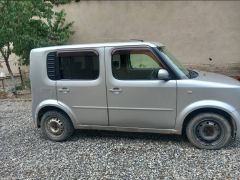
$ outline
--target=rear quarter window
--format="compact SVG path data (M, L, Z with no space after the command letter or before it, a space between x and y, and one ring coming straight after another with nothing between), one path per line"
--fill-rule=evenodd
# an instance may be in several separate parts
M53 77L52 78L50 69L48 66L48 76L50 79L61 80L93 80L98 78L99 76L99 57L97 53L91 51L87 51L85 52L61 52L56 54L54 66L55 68L55 74L54 72L55 77ZM52 64L48 62L47 64ZM49 57L48 60L49 62Z

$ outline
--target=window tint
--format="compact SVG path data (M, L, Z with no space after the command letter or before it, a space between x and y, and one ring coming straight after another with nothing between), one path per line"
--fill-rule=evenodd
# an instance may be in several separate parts
M119 50L114 52L112 56L112 71L113 75L116 79L125 80L152 80L157 79L157 75L158 71L162 67L159 61L155 55L149 50L145 49L138 50L134 49L135 50Z
M156 63L158 62L153 61L153 59L149 56L145 54L139 54L133 53L135 54L130 54L130 59L131 67L134 68L142 69L147 68L157 68L160 66Z
M67 79L86 80L93 80L98 78L99 74L99 56L92 52L82 52L72 53L66 52L68 53L61 53L59 56L59 78L62 79Z

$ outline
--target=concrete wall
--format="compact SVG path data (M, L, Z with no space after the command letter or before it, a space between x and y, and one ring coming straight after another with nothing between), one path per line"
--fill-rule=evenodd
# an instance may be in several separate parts
M218 71L233 74L240 73L240 1L114 1L84 1L75 2L65 5L59 6L55 9L65 9L68 21L74 21L74 27L75 33L70 40L69 44L85 43L92 42L101 42L134 39L141 39L161 42L168 46L171 51L179 58L181 62L190 66L214 71ZM210 57L213 61L208 61Z
M67 13L67 21L74 21L74 27L75 33L67 43L72 44L94 42L100 42L115 41L133 39L141 39L162 42L180 59L180 61L190 67L224 73L230 75L240 74L240 1L90 1L82 0L78 3L74 2L56 7L57 10L64 9ZM17 57L13 56L12 61L14 73L18 73L16 62ZM3 68L0 67L0 71L7 72L3 62ZM210 57L213 61L208 61Z
M19 73L19 60L18 62L19 57L14 54L12 54L9 59L10 66L14 75L18 75ZM9 74L3 58L0 55L0 72L6 73L4 74L7 75ZM29 68L26 66L21 66L21 69L24 73L29 72Z
M14 55L11 55L9 59L9 61L11 68L15 75L16 74L18 73L18 57ZM3 57L2 58L0 54L0 72L4 72L7 76L8 72L8 71L5 64Z

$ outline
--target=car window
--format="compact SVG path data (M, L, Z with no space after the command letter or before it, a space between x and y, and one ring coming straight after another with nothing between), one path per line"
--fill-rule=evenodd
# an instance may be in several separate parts
M82 52L80 53L75 53L77 54L71 53L63 54L63 55L59 57L59 75L60 79L64 79L83 80L93 80L98 78L99 74L99 58L97 54L89 52Z
M159 67L158 63L154 61L151 57L146 54L135 53L131 53L133 54L130 54L130 63L132 68L137 69L148 69L157 68Z
M157 79L157 73L160 68L162 68L162 66L159 60L158 59L150 50L146 49L132 49L128 50L118 50L113 53L112 58L112 71L113 75L116 79L123 80L152 80Z

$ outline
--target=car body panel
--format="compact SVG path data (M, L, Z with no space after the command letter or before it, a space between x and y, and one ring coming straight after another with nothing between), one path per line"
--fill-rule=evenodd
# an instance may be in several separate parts
M231 86L237 86L235 87L239 88L239 84L240 84L237 80L227 76L220 74L210 72L195 70L198 74L198 75L195 79L195 80L207 82L212 83L217 83L221 84L221 87L233 85Z
M164 81L166 80L119 80L114 78L112 74L111 67L111 56L114 48L110 47L106 47L105 50L106 74L107 95L108 99L109 123L110 126L144 128L167 129L173 129L175 124L176 108L176 80ZM119 93L110 92L114 88L119 88L123 91Z
M35 120L35 122L37 122L36 115L37 111L36 110L39 105L46 100L55 100L57 99L56 88L56 81L50 80L48 77L46 70L46 58L47 54L52 51L40 51L39 53L37 49L31 51L30 56L30 75L32 102L32 114ZM36 124L38 123L33 123Z
M232 112L230 113L232 114L230 114L236 124L236 130L235 128L236 137L240 137L240 109L238 109Z
M97 51L99 56L100 62L100 68L99 77L95 80L57 80L57 95L58 101L63 102L73 111L76 116L77 120L77 124L84 125L97 125L106 126L108 125L107 100L106 96L105 77L104 53L104 48L92 48L91 50ZM63 90L65 87L69 92ZM80 48L77 50L85 50Z
M237 134L239 135L240 123L240 83L237 81L222 75L200 71L196 71L199 75L195 78L179 78L179 76L172 76L178 78L167 81L160 80L134 81L117 80L113 77L111 71L111 50L118 47L146 47L151 48L156 52L158 46L163 46L162 44L147 42L137 42L103 43L59 46L42 48L32 50L30 56L30 76L32 92L32 110L34 122L36 126L39 119L39 113L42 108L51 107L56 107L66 112L71 119L75 128L84 129L97 129L140 132L152 132L181 134L185 118L193 111L203 108L213 108L221 110L229 114L235 122ZM48 53L63 50L77 51L85 48L98 51L100 59L100 75L98 79L89 81L55 81L49 79L46 70L46 58ZM108 90L116 87L122 87L122 94L113 94ZM62 87L67 87L71 93L66 93L58 92ZM168 67L175 73L172 66L167 59L163 59ZM159 59L164 57L159 53Z

